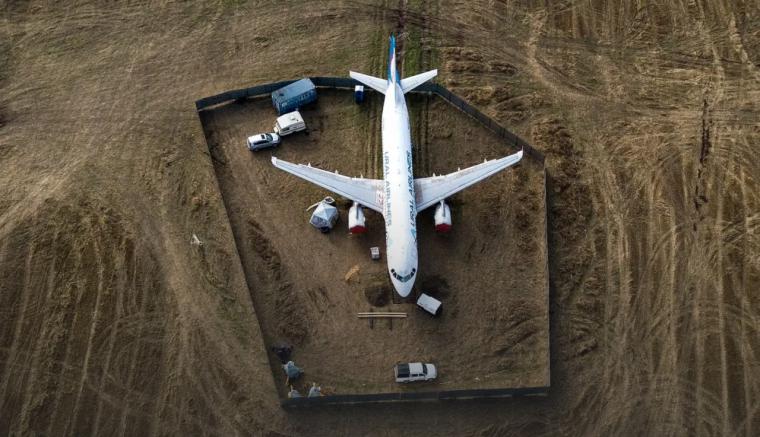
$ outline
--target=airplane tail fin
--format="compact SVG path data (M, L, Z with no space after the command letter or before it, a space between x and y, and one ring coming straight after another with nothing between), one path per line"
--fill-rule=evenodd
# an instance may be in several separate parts
M357 81L362 83L379 92L385 94L387 90L394 82L399 84L403 92L406 93L417 87L427 81L437 76L437 69L422 73L402 80L397 70L396 59L396 43L395 38L392 34L390 37L390 43L388 63L388 76L387 80L351 71L349 72L350 76Z
M406 93L417 87L427 81L437 76L437 69L429 71L403 79L399 82L403 92Z
M398 74L396 60L396 45L395 36L391 35L389 39L390 40L389 47L388 68L388 72L387 76L390 83L399 82L400 84L400 78Z

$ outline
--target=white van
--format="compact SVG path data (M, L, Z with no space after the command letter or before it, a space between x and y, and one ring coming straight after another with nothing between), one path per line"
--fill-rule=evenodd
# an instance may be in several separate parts
M442 307L442 302L426 294L422 293L416 302L419 307L430 314L434 316L440 315Z
M278 117L274 129L276 133L282 136L307 129L306 125L299 111L296 110Z

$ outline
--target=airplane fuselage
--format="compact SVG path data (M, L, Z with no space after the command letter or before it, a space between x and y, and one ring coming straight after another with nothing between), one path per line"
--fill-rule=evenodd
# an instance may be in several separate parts
M386 249L388 269L394 287L401 297L409 296L415 281L418 265L416 219L417 213L414 186L413 163L408 112L403 92L398 83L392 82L386 91L382 115L382 138L384 183L383 204L386 232Z

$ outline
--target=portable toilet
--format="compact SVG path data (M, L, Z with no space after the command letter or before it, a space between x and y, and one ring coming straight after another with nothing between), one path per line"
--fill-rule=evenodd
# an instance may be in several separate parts
M332 228L337 220L339 215L338 210L334 205L335 201L331 197L327 197L309 208L315 207L310 220L311 224L323 233L329 232Z
M309 103L316 101L317 97L316 87L309 78L303 78L275 91L271 94L273 105L280 115L293 111Z
M288 361L286 364L282 365L283 370L284 370L287 377L291 380L297 379L299 377L303 374L303 369L299 368L293 361Z
M321 387L317 386L316 383L312 383L312 387L310 389L308 393L308 397L318 397L322 396L321 391Z
M362 85L356 85L355 88L355 103L359 104L363 102L364 100L364 86Z

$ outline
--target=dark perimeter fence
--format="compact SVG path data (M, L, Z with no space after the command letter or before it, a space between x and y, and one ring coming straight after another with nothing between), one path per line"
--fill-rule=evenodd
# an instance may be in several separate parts
M310 398L306 397L282 399L281 404L286 407L294 407L341 404L357 404L387 402L451 400L464 399L503 398L507 397L545 395L550 387L525 387L521 388L449 390L418 392L330 395ZM444 87L434 83L425 83L411 92L416 93L428 93L437 95L475 119L505 140L509 145L522 150L535 161L544 164L544 155L520 138L469 104L464 100ZM259 85L252 87L230 91L200 99L195 102L197 112L226 102L267 95L282 87L294 82L296 80L290 80ZM337 77L310 77L316 87L326 88L347 89L353 90L360 83L351 78ZM549 292L548 261L548 238L545 241L547 278L546 282L547 308ZM546 190L546 174L544 170L544 186ZM546 191L544 199L546 203Z
M428 93L435 94L475 119L505 140L507 144L511 145L517 149L522 149L529 156L540 163L544 164L544 155L515 134L500 125L495 121L475 108L460 97L442 86L434 83L426 83L414 89L412 93ZM230 101L238 100L270 94L280 88L296 81L289 80L259 85L243 89L233 90L216 95L200 99L195 102L196 109L200 111L210 107ZM312 82L318 87L327 88L336 88L353 89L355 85L362 84L351 78L339 77L311 77Z
M343 405L390 402L419 401L432 401L474 399L499 398L522 396L546 396L547 387L528 387L526 388L500 389L482 389L417 392L383 393L360 395L331 395L315 397L306 397L283 399L281 405L287 407L296 407L339 404Z

